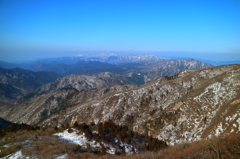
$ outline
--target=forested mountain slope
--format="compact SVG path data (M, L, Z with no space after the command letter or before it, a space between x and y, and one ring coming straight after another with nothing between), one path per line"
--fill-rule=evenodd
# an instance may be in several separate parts
M2 114L1 117L10 121L17 122L25 122L29 124L38 124L42 126L58 126L67 123L72 124L76 121L79 123L97 123L111 120L118 125L126 125L131 129L142 134L146 133L167 142L169 144L173 144L185 141L193 141L225 133L234 132L239 132L240 122L240 65L227 65L223 66L202 69L187 69L171 77L164 77L158 78L142 86L126 85L118 85L107 88L101 88L77 92L75 89L63 89L41 95L27 101L16 107L12 105L12 110ZM2 113L7 106L1 106L0 109Z

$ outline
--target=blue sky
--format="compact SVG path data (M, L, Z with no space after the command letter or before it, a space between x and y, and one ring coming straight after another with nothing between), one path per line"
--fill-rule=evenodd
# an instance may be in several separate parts
M81 53L97 53L140 54L138 53L169 56L201 58L211 60L240 60L240 0L191 0L187 1L181 0L107 0L78 0L74 1L68 0L64 1L58 0L0 0L0 60L6 61L29 60L46 57L74 56Z

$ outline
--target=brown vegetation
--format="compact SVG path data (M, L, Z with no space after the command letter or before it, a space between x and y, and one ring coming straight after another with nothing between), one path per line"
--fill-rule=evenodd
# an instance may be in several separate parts
M198 158L207 158L226 159L230 158L232 159L236 159L240 157L240 134L231 134L226 136L216 137L208 140L204 140L198 141L191 143L184 143L173 146L168 147L164 149L152 151L145 151L139 154L127 155L123 154L119 155L105 155L106 148L102 146L100 152L94 152L77 145L71 144L52 135L53 133L60 131L53 128L46 128L48 129L30 130L19 130L15 132L9 132L5 135L0 137L0 157L4 157L21 149L24 156L42 158L47 158L53 156L57 157L62 155L67 154L69 159L80 158L88 158L93 159L97 158L106 159L112 158L131 159L156 159L160 158L173 159ZM113 126L120 128L119 126L116 126L110 122L109 122L98 125L91 125L91 127L83 124L74 124L77 126L84 127L88 129L93 127L97 127L104 132L108 127L111 133L117 130ZM132 135L129 131L124 132L126 128L122 127L120 133L117 134L123 138L123 140L127 140L122 136L135 136L136 139L137 137L141 140L141 136L137 136L134 131ZM158 141L154 140L154 138L148 137L149 140L152 141L152 144L161 145ZM102 140L101 135L99 136L92 136ZM108 137L106 139L107 142L111 142ZM151 141L148 146L150 147Z
M96 154L93 153L89 150L85 149L80 146L66 142L66 141L62 140L57 137L52 135L53 134L57 132L57 130L53 128L48 128L46 129L42 129L33 131L32 129L31 131L25 130L19 130L15 132L9 132L5 134L7 135L1 136L0 137L0 158L16 152L19 150L22 150L22 154L29 157L36 158L52 158L66 154L68 154L68 158L71 159L78 158L83 159L91 157L95 158Z
M156 152L145 151L139 154L135 154L131 156L114 156L114 158L119 159L173 159L200 159L204 158L219 159L236 159L240 158L240 134L233 134L235 133L222 137L216 137L208 140L204 140L198 141L191 143L184 143L169 147ZM101 159L108 159L112 157L110 155L107 155L99 157Z
M145 135L141 135L129 129L127 126L117 125L110 121L107 122L101 123L100 123L96 125L94 124L86 125L88 124L83 123L79 125L76 121L74 124L74 128L83 132L84 132L86 137L90 140L94 139L99 142L100 141L110 144L115 145L115 139L116 139L125 143L133 145L135 147L139 147L137 148L141 151L145 150L150 151L154 151L162 149L167 147L167 144L163 141L158 140L157 138L153 138L152 136ZM92 130L97 130L99 134L92 134ZM105 152L102 147L101 153ZM69 132L73 132L69 129L68 130Z

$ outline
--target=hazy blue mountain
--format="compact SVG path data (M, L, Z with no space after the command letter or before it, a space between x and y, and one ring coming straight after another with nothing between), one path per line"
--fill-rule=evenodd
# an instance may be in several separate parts
M116 73L120 74L124 72L124 70L123 68L116 65L111 64L103 62L95 61L80 61L76 63L71 65L63 63L58 63L50 67L42 68L42 71L50 71L55 72L62 75L77 74L92 74L102 72L109 72Z
M5 68L14 68L18 66L17 64L13 63L6 62L4 61L0 61L0 67Z
M6 84L0 83L0 103L10 103L14 102L16 98L22 95L23 95L20 89L18 89L9 84Z
M10 101L21 95L29 92L44 84L51 82L55 80L60 77L59 75L53 72L35 72L27 70L21 69L22 68L6 69L0 68L0 93L1 103L5 103L12 102Z
M40 59L32 61L20 63L10 63L2 61L0 61L0 67L7 68L13 68L18 67L29 70L36 71L48 71L50 67L54 67L53 68L60 64L72 65L76 64L80 61L95 61L112 64L119 65L129 63L135 63L149 61L163 61L170 60L170 58L165 58L153 55L126 55L122 56L115 54L97 54L93 55L81 55L73 57L69 57L53 58ZM67 66L62 66L65 67Z
M150 64L158 62L165 62L174 60L173 58L167 58L154 55L123 55L111 54L103 53L103 54L81 55L80 55L73 57L48 58L42 59L38 59L33 61L18 63L10 63L2 61L0 61L0 67L5 68L15 68L17 67L33 71L42 71L55 72L62 75L68 75L72 73L80 74L84 73L89 74L89 72L94 73L98 73L101 69L102 71L101 72L105 71L109 71L112 72L112 70L116 68L116 66L110 66L113 68L110 70L103 67L105 66L98 64L99 67L98 72L96 69L94 72L91 66L91 72L89 68L85 71L78 69L79 64L82 69L80 61L86 61L107 63L111 64L124 66L128 65L136 65L144 63L148 63ZM202 62L207 63L208 63L214 66L224 65L231 64L239 64L240 62L240 61L215 61L199 59L194 59ZM188 59L187 57L183 57L179 59ZM175 58L175 61L177 59L179 58Z
M1 118L0 119L0 128L3 127L9 126L13 124L13 123L8 121Z
M104 53L100 54L84 55L80 55L73 57L67 57L55 58L51 58L36 60L40 62L43 61L48 61L61 63L70 64L74 64L80 61L95 61L104 62L112 64L121 64L138 62L151 61L163 61L170 60L170 58L164 58L159 56L151 55L123 55L111 54Z

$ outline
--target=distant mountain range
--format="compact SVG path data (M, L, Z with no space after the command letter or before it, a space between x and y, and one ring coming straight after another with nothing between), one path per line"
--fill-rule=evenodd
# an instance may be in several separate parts
M8 69L0 68L0 99L1 99L0 103L11 103L24 101L34 96L47 92L66 87L69 88L75 88L78 90L83 90L104 87L109 87L118 84L135 84L139 85L147 83L156 78L164 76L171 76L176 74L183 69L190 69L211 67L211 65L190 59L182 60L183 59L158 61L153 56L147 56L154 60L144 60L140 62L135 62L118 65L95 61L80 61L71 65L62 63L50 62L42 62L21 64L22 66L31 65L31 69L39 72L35 72L18 68ZM55 81L56 82L46 85L48 86L43 86L44 84ZM56 81L56 79L62 77L63 75L64 77ZM134 60L135 58L129 58ZM41 86L41 88L35 89Z
M176 58L168 58L152 55L122 55L112 54L102 53L104 54L83 55L79 55L74 57L70 57L52 58L40 59L33 61L18 63L10 63L2 61L0 61L0 67L5 68L15 68L17 67L29 70L36 71L53 71L58 73L59 74L67 75L71 72L66 71L66 69L74 69L74 65L81 61L95 61L116 65L120 65L143 63L151 61L152 62L161 62L165 61L176 60ZM196 60L216 66L230 64L240 64L240 61L215 61L199 59L194 59ZM178 58L181 59L188 59L186 58Z
M80 55L76 57L51 58L47 59L43 59L32 62L23 63L17 64L12 63L0 62L0 67L7 68L13 68L17 67L37 72L38 71L56 72L58 74L63 76L73 74L86 74L90 75L95 73L104 72L109 72L117 74L124 74L133 72L139 74L146 74L146 69L148 72L152 70L160 72L155 78L161 76L177 74L181 70L187 68L203 68L213 66L208 64L199 64L202 62L198 62L194 64L190 64L190 61L195 61L192 59L188 59L184 60L180 59L174 59L159 57L160 56L148 55L121 56L114 54L100 54L98 55ZM179 67L174 71L168 69L172 67ZM165 71L168 67L167 72ZM163 65L169 66L167 67Z
M129 63L134 63L148 61L164 61L171 60L171 58L166 58L153 55L122 55L112 54L102 53L102 54L84 55L80 55L73 57L52 58L44 59L40 59L36 61L48 61L60 63L70 64L74 64L80 61L97 61L102 62L119 65Z

